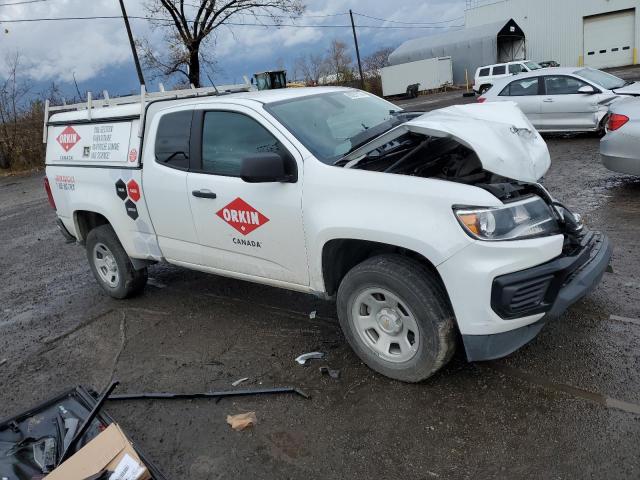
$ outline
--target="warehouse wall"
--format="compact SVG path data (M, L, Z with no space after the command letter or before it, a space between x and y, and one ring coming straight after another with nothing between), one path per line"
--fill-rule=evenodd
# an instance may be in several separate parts
M583 54L583 17L632 8L636 8L635 23L635 50L640 53L640 0L504 0L469 9L465 13L466 27L471 27L504 19L513 18L524 31L527 39L527 58L537 61L555 60L566 66L576 66Z

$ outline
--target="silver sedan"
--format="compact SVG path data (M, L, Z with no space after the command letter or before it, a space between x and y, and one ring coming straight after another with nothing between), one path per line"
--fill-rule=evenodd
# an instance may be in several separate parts
M608 111L609 105L623 96L640 95L640 82L629 82L602 71L586 67L582 68L545 68L496 80L492 88L477 100L481 102L511 101L516 102L535 127L541 132L583 132L603 130L604 125L603 121Z
M640 175L640 98L630 98L615 102L610 109L606 129L606 135L601 139L600 150L603 164L608 169L616 172L634 175Z

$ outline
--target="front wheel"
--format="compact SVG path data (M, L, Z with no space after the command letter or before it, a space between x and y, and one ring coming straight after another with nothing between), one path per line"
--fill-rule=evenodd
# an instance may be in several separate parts
M449 361L455 350L455 320L444 289L436 275L417 262L399 255L381 255L364 261L348 272L339 287L337 300L338 314L341 326L350 345L363 362L376 371L388 377L407 382L418 382L429 377Z
M91 230L87 237L86 244L86 251L90 266L95 278L104 291L111 296L118 299L128 298L141 292L146 284L147 280L147 269L136 270L113 229L110 225L102 225Z

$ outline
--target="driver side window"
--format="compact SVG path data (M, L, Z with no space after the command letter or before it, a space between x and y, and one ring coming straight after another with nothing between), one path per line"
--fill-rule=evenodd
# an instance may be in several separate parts
M202 170L207 173L224 176L240 177L241 162L245 158L256 154L269 153L280 153L284 155L286 151L280 142L265 128L256 121L248 116L240 113L224 111L211 111L205 113L202 134Z
M546 95L555 95L578 94L580 88L587 85L586 83L573 77L563 76L546 76L545 81Z

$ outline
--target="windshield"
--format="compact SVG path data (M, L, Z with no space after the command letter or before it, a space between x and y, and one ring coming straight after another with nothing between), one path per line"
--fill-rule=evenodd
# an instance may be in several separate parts
M590 81L605 89L610 90L623 87L628 83L625 80L605 72L591 68L584 68L576 72L576 75L578 75L585 79Z
M287 100L266 105L265 109L275 117L312 153L322 162L332 164L368 137L362 133L372 128L395 119L395 113L401 109L382 99L361 91L352 90L320 94ZM389 128L395 125L390 123Z
M529 70L535 70L543 68L538 64L538 63L530 61L526 62L525 63L525 64Z

